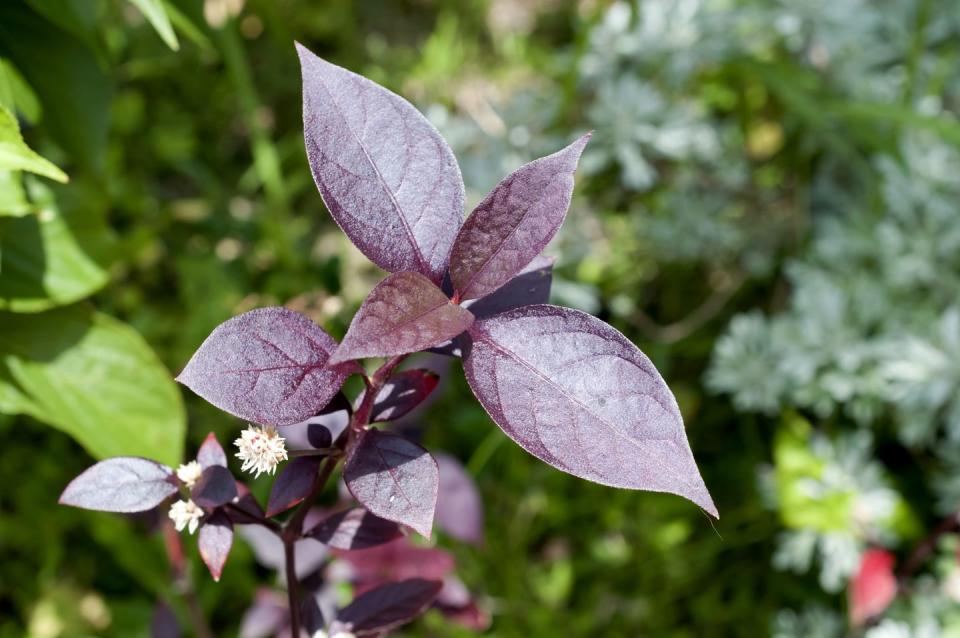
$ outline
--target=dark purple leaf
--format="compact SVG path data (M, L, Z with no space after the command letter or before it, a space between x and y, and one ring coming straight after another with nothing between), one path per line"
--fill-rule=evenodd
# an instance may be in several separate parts
M214 581L219 581L233 542L233 526L228 516L220 511L216 511L204 521L199 530L198 537L198 545L200 556L209 569Z
M343 550L356 550L374 547L401 537L402 533L395 523L378 517L360 507L334 513L308 532L307 536L314 538L332 548Z
M470 331L472 343L464 361L465 375L474 393L497 424L527 451L562 471L610 486L674 493L692 501L717 518L717 510L701 478L686 437L682 418L674 396L649 359L620 333L598 319L580 311L546 305L523 307L476 323Z
M339 390L343 382L354 368L350 366L327 367L329 355L336 347L336 341L305 316L281 306L254 310L235 317L218 326L199 348L177 379L209 402L237 417L263 424L286 425L300 422L317 413Z
M387 421L399 419L411 411L427 398L436 387L440 376L429 370L414 369L402 371L393 375L385 384L376 397L371 414L371 422Z
M476 318L485 318L523 306L537 304L544 304L549 302L553 265L556 259L552 257L538 256L512 279L497 290L482 298L468 304L464 304Z
M257 561L266 567L283 572L285 565L285 554L282 540L272 531L260 525L246 525L237 529L237 533L249 544ZM326 546L314 539L300 539L295 544L296 576L302 580L319 569L329 556L329 551Z
M218 466L227 467L227 457L222 447L219 443L214 433L210 432L201 445L197 454L197 460L203 469L216 465Z
M455 567L453 556L445 551L435 548L413 546L408 538L400 538L393 541L367 549L351 551L336 551L336 555L351 565L351 579L354 583L358 592L366 591L383 583L414 578L442 581L451 574Z
M135 457L116 457L99 462L86 470L68 484L59 499L59 504L94 510L125 513L139 512L151 509L178 491L177 483L171 468L151 460Z
M352 412L352 408L348 399L339 391L332 401L316 415L302 422L292 425L283 427L282 433L286 441L287 448L293 450L322 449L331 447L348 425Z
M316 456L297 457L284 466L273 483L267 506L266 516L272 517L300 503L309 495L323 458Z
M399 582L387 584L362 594L339 613L334 624L330 632L349 631L360 637L387 631L413 620L427 608L440 591L443 583L422 579L411 579Z
M283 628L288 622L289 612L284 600L279 594L266 589L262 589L257 592L253 603L243 616L239 633L239 638L266 638L275 634Z
M301 598L300 603L300 622L303 629L306 630L309 636L314 636L325 628L325 619L315 597L310 592L306 592Z
M454 288L460 299L476 299L491 293L509 281L538 255L554 236L562 224L569 206L574 185L573 174L580 156L591 135L587 134L563 150L525 165L501 181L474 210L461 228L451 251L450 274Z
M374 429L363 432L356 446L349 455L344 470L344 479L352 495L365 507L377 516L408 526L429 539L431 533L439 481L437 464L425 449L401 437Z
M204 470L200 478L191 490L191 498L198 505L205 508L215 508L230 502L238 496L236 481L228 469L219 465L212 465Z
M163 601L159 601L154 608L154 613L151 620L151 627L150 632L151 638L180 638L183 634L178 620L168 605Z
M320 59L298 44L303 80L304 141L314 179L328 210L353 243L374 263L390 272L419 271L438 284L446 269L451 246L463 219L464 185L453 152L432 125L407 101L365 78Z
M250 491L244 484L237 482L235 483L238 495L238 500L232 505L245 514L238 513L231 509L225 510L231 520L235 524L249 524L253 523L257 520L262 519L264 515L263 511Z
M439 344L466 330L473 323L473 316L468 310L451 302L442 291L421 274L410 272L402 272L389 276L377 285L362 304L340 346L332 355L330 361L334 363L367 357L380 357L411 353Z
M435 454L439 470L439 488L436 515L437 525L453 537L473 544L482 545L484 536L483 509L480 495L474 482L458 460L446 454Z

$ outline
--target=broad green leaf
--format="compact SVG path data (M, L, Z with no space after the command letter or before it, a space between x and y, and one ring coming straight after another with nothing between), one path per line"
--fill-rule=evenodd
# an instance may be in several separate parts
M4 106L14 113L19 114L29 122L34 123L39 119L41 112L41 106L34 92L10 61L0 58L0 106Z
M19 171L0 170L0 217L19 217L30 214L32 210L27 200Z
M0 106L0 169L27 171L53 179L60 182L68 182L68 177L63 171L28 147L21 136L18 123L13 113L5 107Z
M151 24L169 48L175 51L179 49L179 43L162 0L131 0L129 1L139 9Z
M0 414L27 414L43 421L45 417L39 406L24 394L5 366L0 365Z
M42 103L44 128L78 163L95 170L101 169L108 128L112 83L101 67L96 54L85 41L52 23L25 4L0 2L0 47L21 72ZM65 3L72 7L77 3Z
M33 315L0 313L0 362L22 395L19 399L7 390L15 407L18 399L22 405L15 411L28 413L69 434L97 458L125 455L144 456L172 465L180 463L185 429L185 414L180 394L168 372L142 337L128 325L82 306L71 306Z
M49 192L39 186L40 197L35 199L39 209L38 214L25 217L0 219L0 310L19 312L40 312L56 306L69 304L88 296L106 284L109 276L83 249L79 240L81 230L73 229L54 204Z

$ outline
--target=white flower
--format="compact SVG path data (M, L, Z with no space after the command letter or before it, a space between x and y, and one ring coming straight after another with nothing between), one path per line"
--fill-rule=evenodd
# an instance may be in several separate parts
M178 479L185 484L187 488L192 488L201 477L202 473L202 468L198 461L195 460L179 466L176 472Z
M257 477L262 473L273 474L278 464L288 458L285 448L285 441L273 426L266 426L260 427L252 425L241 433L241 437L233 442L240 450L235 456L243 461L242 470L254 472Z
M173 504L169 511L169 517L174 523L177 531L181 531L186 527L191 535L198 529L200 520L204 514L203 510L190 499L186 500L180 500Z

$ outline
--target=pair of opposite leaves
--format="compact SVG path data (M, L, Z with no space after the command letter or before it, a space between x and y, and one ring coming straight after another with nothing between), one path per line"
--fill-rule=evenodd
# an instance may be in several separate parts
M260 308L219 325L192 358L178 379L214 405L238 417L264 424L285 425L302 421L317 413L335 395L348 375L359 370L355 359L399 355L428 349L462 334L464 371L472 390L494 421L528 452L564 471L601 484L679 494L717 517L717 511L697 469L674 396L650 360L614 328L585 313L517 298L492 302L501 314L476 318L460 301L477 300L477 307L493 298L533 261L558 231L571 200L574 170L590 134L562 150L524 166L504 179L463 222L464 186L454 154L436 130L409 102L367 79L322 60L298 44L303 77L305 145L313 176L324 202L339 226L366 256L391 274L368 295L340 345L308 318L283 308ZM441 289L449 278L452 300Z

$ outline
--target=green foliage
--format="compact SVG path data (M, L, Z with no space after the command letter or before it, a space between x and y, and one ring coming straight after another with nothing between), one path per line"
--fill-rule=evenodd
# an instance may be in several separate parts
M17 409L67 432L97 458L125 455L148 456L174 466L181 461L185 418L178 390L149 347L137 333L122 322L80 306L71 306L34 315L0 313L0 347L4 376L9 378L9 387L4 394L14 398L11 402Z
M60 182L68 181L66 174L50 162L30 149L23 141L14 114L5 106L0 106L0 169L5 172L16 171L25 171L41 175ZM9 103L14 103L11 97Z

